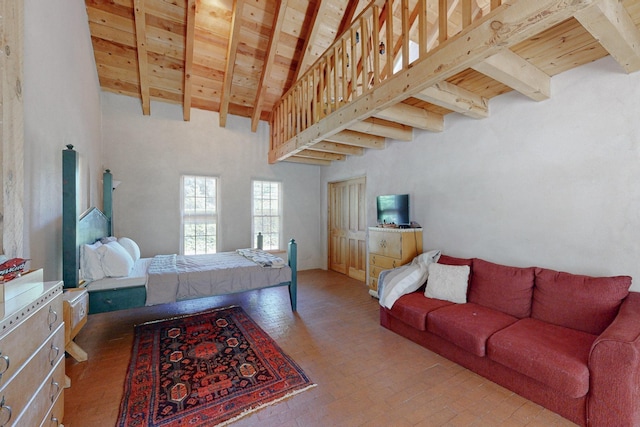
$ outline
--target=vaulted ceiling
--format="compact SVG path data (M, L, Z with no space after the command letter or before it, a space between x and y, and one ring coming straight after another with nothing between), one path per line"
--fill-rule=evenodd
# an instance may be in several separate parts
M474 120L489 116L489 99L514 89L535 102L550 98L550 77L611 54L619 62L621 72L636 72L640 67L640 0L371 0L85 0L100 83L104 90L140 98L142 114L152 114L150 100L182 104L184 119L189 121L191 107L219 112L220 125L224 127L228 114L250 117L254 132L259 120L269 121L271 132L270 162L289 161L325 165L371 149L385 148L387 138L411 140L414 128L435 132L445 131L443 117L448 114L463 114Z

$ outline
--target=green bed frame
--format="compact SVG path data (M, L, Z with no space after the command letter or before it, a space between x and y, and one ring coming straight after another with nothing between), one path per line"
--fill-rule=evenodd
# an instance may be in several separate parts
M72 145L68 145L66 150L62 151L63 173L63 234L62 243L64 288L72 288L83 286L79 280L79 248L84 244L91 244L103 237L112 236L112 211L113 181L111 172L107 169L103 175L103 205L104 213L94 206L78 216L78 153L74 150ZM146 287L144 285L123 288L89 291L89 314L141 307L146 304ZM292 311L297 311L297 243L292 238L288 245L288 264L291 269L291 281L268 287L288 286ZM258 232L257 247L262 249L262 235Z

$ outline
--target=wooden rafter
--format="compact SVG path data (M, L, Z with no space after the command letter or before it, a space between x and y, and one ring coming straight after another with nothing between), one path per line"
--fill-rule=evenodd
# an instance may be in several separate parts
M321 141L313 146L313 150L339 154L350 155L364 155L364 148L355 146L326 141Z
M355 123L348 127L348 130L386 138L390 138L400 141L411 141L413 138L413 129L409 126L371 117Z
M241 27L242 27L242 16L244 5L244 0L234 0L231 26L229 40L227 50L225 72L221 96L219 118L219 123L220 127L225 127L229 106L233 77L233 73L237 52Z
M414 95L414 97L423 101L428 102L467 116L478 119L488 117L488 106L489 100L479 95L448 82L443 81Z
M326 141L359 147L368 148L381 149L385 147L386 142L384 137L374 136L349 130L344 130L337 133L330 135L325 138Z
M602 45L609 53L624 69L628 73L640 70L640 31L636 26L621 2L616 0L603 0L575 15L578 20Z
M326 11L328 2L320 0L318 0L315 8L311 22L306 35L301 57L298 62L295 74L295 78L297 81L300 77L315 60L312 55L312 49L319 33L321 18Z
M148 61L146 37L146 21L145 0L134 0L135 39L136 39L139 82L143 113L145 115L150 115L150 97L148 71Z
M187 8L186 25L185 55L184 76L183 103L183 118L185 122L190 120L191 103L192 85L192 77L194 46L195 25L196 7L196 0L188 0Z
M254 104L254 108L251 125L252 132L256 132L262 111L263 98L266 91L266 81L270 75L272 67L274 63L279 39L284 21L288 0L276 1L276 9L267 51L267 55L264 62Z
M421 108L402 103L399 103L394 105L376 113L375 117L417 128L436 132L440 132L444 130L444 115L433 113Z
M479 63L472 66L472 68L506 85L536 101L541 101L550 98L550 76L545 73L521 57L506 48L496 54Z

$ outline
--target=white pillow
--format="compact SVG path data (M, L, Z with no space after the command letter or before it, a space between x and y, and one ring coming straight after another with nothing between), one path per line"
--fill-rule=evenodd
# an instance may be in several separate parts
M121 277L128 276L133 267L134 263L133 260L127 251L117 242L110 242L98 248L98 252L101 257L102 268L106 277Z
M415 257L410 264L395 269L388 273L382 282L379 279L379 304L390 310L397 299L404 295L418 290L426 281L429 273L428 266L439 259L441 252L440 250L434 250L422 254Z
M425 296L457 303L467 303L466 297L467 293L468 281L470 270L470 266L456 266L434 263L429 265L428 269L429 271L427 283L425 291Z
M129 238L125 237L118 238L118 242L129 254L135 263L140 258L141 255L139 247L136 242Z
M100 239L100 241L103 245L104 244L111 242L119 240L114 236L107 236L109 237L104 237Z
M82 279L89 281L95 280L99 280L105 277L102 267L100 255L97 249L103 245L98 241L93 244L85 244L80 247L80 267Z

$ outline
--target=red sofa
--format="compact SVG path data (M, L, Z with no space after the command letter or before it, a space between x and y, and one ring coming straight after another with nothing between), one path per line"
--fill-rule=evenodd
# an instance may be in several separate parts
M640 293L630 292L631 278L627 276L599 278L571 274L533 267L523 268L500 265L477 259L463 259L442 255L437 263L454 266L469 265L470 271L467 286L467 302L458 304L425 296L424 287L399 298L390 309L380 306L380 321L381 325L583 426L640 426Z

